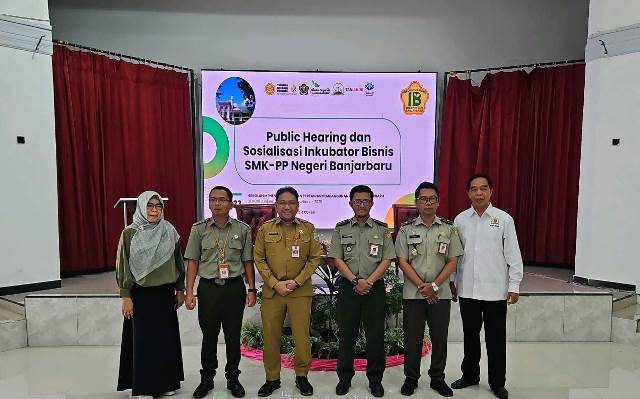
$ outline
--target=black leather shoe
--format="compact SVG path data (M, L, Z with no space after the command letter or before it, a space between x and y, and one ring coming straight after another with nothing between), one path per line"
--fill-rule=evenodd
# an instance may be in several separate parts
M349 391L351 385L350 381L346 381L343 380L339 381L335 389L336 395L342 396L347 394Z
M457 380L451 384L451 388L456 389L461 389L466 388L470 386L477 385L479 384L479 381L472 381L466 380L464 377Z
M501 388L493 389L492 390L495 396L499 399L508 399L508 391L503 387L499 387Z
M381 383L379 382L372 382L369 384L369 388L371 393L374 397L383 397L384 395L384 389Z
M417 381L411 378L406 378L402 386L400 391L402 395L407 396L412 396L414 392L417 387L418 383Z
M430 384L431 389L435 390L437 392L442 396L446 397L450 397L453 396L453 392L451 388L447 385L445 381L441 380L439 381L432 381Z
M295 385L303 396L311 396L313 393L313 388L311 384L309 382L307 377L305 376L296 376L295 383Z
M238 379L234 379L232 380L228 380L227 383L227 389L231 391L232 396L236 398L241 398L245 396L245 389L240 383Z
M200 370L201 376L201 381L193 393L193 398L200 399L205 397L209 391L213 389L214 385L213 376L206 375Z
M267 380L259 390L258 392L258 396L261 397L266 397L271 395L276 389L280 388L281 384L280 379L271 381Z

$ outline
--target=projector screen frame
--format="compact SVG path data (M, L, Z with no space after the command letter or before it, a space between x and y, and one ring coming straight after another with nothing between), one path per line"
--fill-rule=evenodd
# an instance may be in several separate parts
M207 67L200 69L200 73L194 75L192 80L193 94L192 104L195 123L194 128L195 133L194 148L194 158L197 162L196 175L196 210L199 221L204 218L206 204L203 203L205 182L203 170L204 165L203 158L203 131L202 122L203 118L202 109L203 87L202 82L203 72L242 72L281 73L352 74L430 74L435 76L435 89L434 132L433 161L433 181L437 183L441 125L443 108L446 95L446 82L441 81L443 77L448 77L446 73L435 71L416 69L417 70L383 71L368 71L356 70L352 71L319 69L265 69L223 68Z

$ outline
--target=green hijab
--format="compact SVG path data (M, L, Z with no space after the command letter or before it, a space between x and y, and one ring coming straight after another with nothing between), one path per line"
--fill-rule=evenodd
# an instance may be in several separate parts
M137 282L164 264L173 256L179 236L174 226L164 219L164 210L161 214L160 219L157 223L150 223L147 219L147 204L154 196L163 204L162 197L157 192L151 191L145 191L139 195L132 223L128 227L135 230L130 246L129 265L132 274Z

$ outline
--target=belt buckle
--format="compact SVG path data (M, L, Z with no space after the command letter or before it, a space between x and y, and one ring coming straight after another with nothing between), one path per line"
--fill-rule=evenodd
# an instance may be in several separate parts
M216 285L222 286L226 284L226 279L215 278L214 281Z

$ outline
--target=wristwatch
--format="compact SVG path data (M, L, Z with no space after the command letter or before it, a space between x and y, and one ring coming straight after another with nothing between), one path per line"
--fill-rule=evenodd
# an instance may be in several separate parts
M439 286L434 282L432 282L431 285L434 291L435 292L437 293L439 289Z
M250 293L256 293L257 295L258 290L255 288L249 288L247 291Z
M357 276L353 278L350 282L353 287L357 286L358 282L361 278Z

